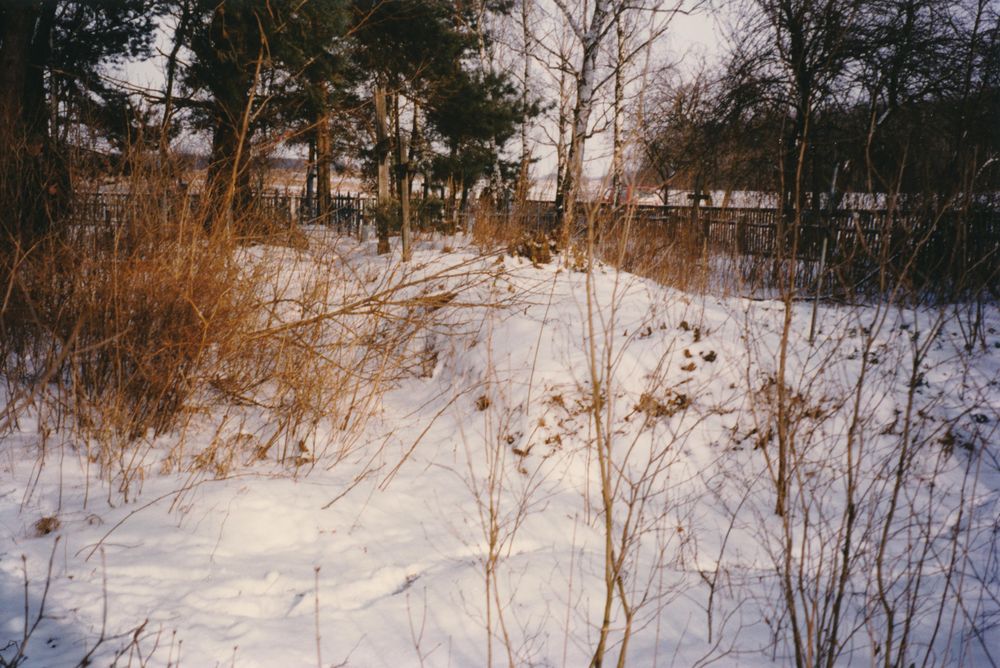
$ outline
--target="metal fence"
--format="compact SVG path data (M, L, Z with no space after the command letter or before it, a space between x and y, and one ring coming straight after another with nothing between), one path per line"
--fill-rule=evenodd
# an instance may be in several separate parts
M844 281L858 284L882 267L927 283L957 285L971 277L995 291L1000 280L1000 211L989 209L933 215L922 212L871 210L805 211L796 225L782 224L781 212L773 208L749 208L636 205L623 207L579 203L577 227L582 228L591 216L613 235L620 220L628 219L635 233L658 244L689 244L713 253L724 253L750 259L746 266L761 266L761 260L788 258L794 248L796 261L803 263L805 280L825 253L825 264ZM319 225L337 229L343 233L359 234L363 225L374 221L375 198L363 193L332 193L329 213L319 216L319 197L272 190L252 194L249 210L272 222L288 225ZM153 207L167 214L181 206L197 212L201 203L201 194L178 192L159 195L153 202L124 193L76 193L73 209L78 220L99 225L123 222L138 202L145 208ZM530 201L489 213L553 235L559 235L559 213L552 202ZM475 215L470 211L452 212L446 202L413 199L414 225L428 229L443 221L461 221L464 228Z
M667 246L685 247L688 253L724 254L739 259L747 282L774 284L782 270L776 264L793 260L798 266L796 276L799 287L809 287L817 280L821 262L838 283L865 292L877 291L879 277L889 276L910 282L916 289L952 293L984 286L1000 299L1000 211L994 208L944 212L868 210L804 211L798 220L782 220L780 211L773 208L744 208L697 206L616 206L579 203L574 233L580 233L589 218L596 221L602 237L620 235L625 220L629 223L631 236L646 244L650 251ZM557 237L561 234L559 213L550 202L528 202L518 207L517 214L527 226Z
M323 225L356 232L370 214L374 204L374 198L362 193L332 193L330 211L324 216L319 215L319 195L309 196L274 190L251 194L247 209L254 215L285 225ZM128 193L106 192L79 192L74 194L74 216L78 221L90 224L122 224L138 207L147 212L152 209L165 213L174 212L181 208L189 212L198 212L202 204L201 193L178 191L140 197Z

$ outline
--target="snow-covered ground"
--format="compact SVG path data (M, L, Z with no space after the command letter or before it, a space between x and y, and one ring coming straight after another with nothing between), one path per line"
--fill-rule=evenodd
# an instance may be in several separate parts
M906 665L995 665L1000 659L1000 464L1000 311L986 308L985 338L966 348L964 311L823 305L816 345L807 342L811 304L795 304L785 379L787 392L777 392L782 303L683 294L601 265L588 274L464 249L453 251L440 241L421 246L413 261L419 276L462 265L428 284L436 292L467 288L409 343L429 360L386 392L345 459L323 454L298 466L261 460L214 476L203 468L161 464L170 437L150 442L145 473L125 497L96 476L79 443L47 432L42 458L36 412L20 420L20 431L3 437L0 489L0 647L24 636L26 564L29 626L45 598L44 613L26 648L27 666L76 666L96 643L95 665L276 666L580 666L589 664L599 641L606 600L606 511L611 508L612 585L606 662L617 661L628 626L628 666L795 664L793 609L807 663L817 659L835 617L837 664L867 665L906 642ZM790 424L790 501L784 518L774 513L778 405ZM382 271L386 262L367 245L350 249L345 260L363 271ZM218 435L208 414L204 429L186 433L191 461ZM468 288L461 278L471 267L491 277ZM59 525L45 535L35 523L52 516ZM314 443L343 437L321 433Z

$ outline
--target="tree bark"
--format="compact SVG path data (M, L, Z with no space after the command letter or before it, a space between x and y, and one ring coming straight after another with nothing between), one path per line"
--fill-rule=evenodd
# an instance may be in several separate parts
M28 76L30 40L37 17L37 11L32 4L20 3L5 9L6 18L0 36L3 45L0 51L0 87L6 93L0 97L0 137L5 143L23 141L25 129L24 114L24 93ZM8 147L16 146L15 142Z
M559 111L557 123L558 127L556 150L556 188L555 203L557 212L561 212L564 202L562 190L567 161L567 142L566 137L568 133L569 116L566 112L568 92L566 91L568 76L565 69L561 69L559 84Z
M51 53L51 35L54 24L56 4L50 1L42 3L8 3L0 33L3 45L0 51L0 147L0 179L3 189L3 205L13 211L0 225L3 236L0 245L23 245L51 229L66 210L71 196L69 174L65 164L54 149L49 133L49 118L44 81Z
M606 31L606 23L609 16L610 0L596 0L588 30L582 35L583 51L583 61L577 78L576 95L566 169L561 189L563 240L565 248L569 245L575 213L575 206L579 193L586 137L595 94L595 81L597 61L601 42Z
M26 220L28 162L33 162L33 158L27 150L27 133L23 104L29 59L30 38L38 14L30 4L18 5L6 9L6 19L0 31L3 46L0 50L0 88L6 93L0 97L0 174L1 197L4 206L13 209L18 215L0 217L2 236L0 248L6 250L8 245L16 246L21 239Z
M322 111L317 121L315 131L316 160L318 219L323 224L330 224L332 217L332 207L330 190L331 176L331 142L329 120L326 108L326 102L324 98Z
M247 195L250 185L249 164L248 153L242 148L243 138L238 127L225 118L217 118L213 132L211 158L206 177L211 199L209 217L206 221L206 227L210 228L219 221L228 226L238 219L248 206Z
M620 202L623 182L624 160L624 148L623 127L625 72L627 58L625 32L623 22L623 17L620 12L615 18L616 48L616 54L614 78L612 179L612 203L617 206Z
M412 195L413 183L413 176L420 161L419 153L423 144L423 140L420 134L419 119L419 105L417 101L413 99L413 113L411 125L410 137L407 154L408 158L408 188L407 193L408 197ZM427 199L429 186L426 173L423 180L423 189L424 199Z
M531 30L529 26L531 0L521 0L521 22L523 42L522 107L521 132L521 158L519 168L517 191L517 200L522 202L527 199L529 187L529 172L531 161L531 149L529 141L529 87L531 71L530 65L531 59Z
M408 262L411 258L412 249L411 249L409 205L409 164L406 138L403 136L399 96L394 94L396 140L398 152L397 174L398 194L400 202L401 248L401 258L403 262Z
M378 239L377 251L380 255L390 251L388 221L390 201L390 190L389 186L390 170L390 154L388 133L386 88L382 81L377 81L373 93L375 112L376 148L376 154L378 162L377 181L377 202L378 208L376 230Z

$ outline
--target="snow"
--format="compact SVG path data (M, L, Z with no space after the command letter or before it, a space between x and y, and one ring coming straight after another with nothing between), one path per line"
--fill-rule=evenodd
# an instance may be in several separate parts
M419 247L412 276L436 276L432 290L463 289L462 304L441 308L412 345L437 352L427 373L410 373L385 394L345 457L321 456L303 467L261 460L219 476L187 466L150 466L129 498L98 478L78 444L49 433L42 467L35 413L4 439L0 475L0 646L21 639L24 626L24 555L32 622L42 599L50 557L52 570L44 617L27 646L28 666L74 666L103 635L95 665L126 665L239 666L318 665L382 666L587 665L596 645L604 601L604 523L591 406L591 353L597 356L615 465L615 528L633 531L624 567L626 589L638 607L628 650L629 665L766 665L794 663L773 551L783 537L764 451L777 447L762 438L769 424L783 313L782 303L680 293L599 264L592 272L596 339L588 340L587 275L553 264L535 267L522 258L479 256L471 246L443 253L440 240ZM848 595L839 663L868 662L886 625L877 602L872 549L883 528L901 435L892 424L906 408L913 344L939 323L915 392L912 474L902 490L905 511L891 523L885 579L897 604L914 591L907 583L922 549L926 556L912 631L913 655L937 664L989 665L1000 658L996 521L999 513L1000 311L986 308L986 345L966 350L957 310L822 306L819 343L806 342L811 304L796 303L786 380L802 412L796 503L820 523L792 525L796 550L818 583L828 577L845 503L846 447L855 397L865 426L852 451L863 479L858 493L857 560ZM366 244L340 250L359 274L389 266ZM207 448L213 434L211 414L201 428L186 433L188 454ZM607 660L617 659L624 618L616 603ZM288 263L288 281L303 281L313 252ZM852 393L865 358L866 328L873 332L862 393ZM247 262L288 260L286 250L251 253ZM153 463L169 449L169 435L149 443ZM54 515L58 530L40 537L34 522ZM462 282L470 268L492 277L470 286ZM630 515L624 502L633 490L645 500ZM936 606L944 606L943 630L934 632ZM323 431L316 443L343 437ZM957 543L959 567L948 570Z

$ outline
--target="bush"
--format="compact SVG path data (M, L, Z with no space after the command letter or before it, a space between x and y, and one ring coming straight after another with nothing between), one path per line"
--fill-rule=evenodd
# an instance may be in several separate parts
M1 260L8 297L0 313L4 344L3 375L12 385L25 385L42 378L54 381L63 400L59 404L72 412L78 425L89 433L133 440L151 430L156 434L171 429L184 402L199 385L197 375L208 357L217 356L241 330L253 298L241 285L240 271L233 260L233 240L224 230L210 234L183 210L169 212L153 203L163 200L147 194L125 200L122 219L105 224L79 217L69 219L27 249L16 248Z

